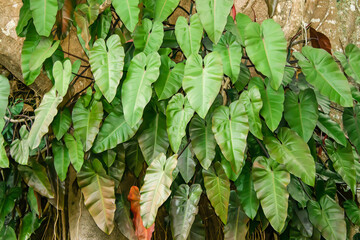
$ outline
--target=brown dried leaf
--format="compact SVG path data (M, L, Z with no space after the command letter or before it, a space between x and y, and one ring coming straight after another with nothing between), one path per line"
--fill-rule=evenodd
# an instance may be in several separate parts
M312 47L317 48L321 48L327 51L327 52L331 54L331 44L329 38L324 34L315 30L314 28L310 27L310 35Z

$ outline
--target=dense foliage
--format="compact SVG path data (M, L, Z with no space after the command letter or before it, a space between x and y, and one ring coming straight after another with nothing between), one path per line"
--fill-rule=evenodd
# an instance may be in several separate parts
M286 41L281 27L270 18L259 24L243 14L230 15L233 1L195 0L189 10L182 8L188 17L179 16L174 27L167 19L178 6L180 0L113 0L111 6L101 0L76 1L70 0L24 0L17 29L18 35L25 37L22 53L22 69L25 83L30 85L43 70L53 83L52 89L44 95L33 116L21 116L21 99L8 103L10 87L7 79L0 75L0 114L2 130L0 152L1 179L0 186L0 239L28 239L37 228L46 222L42 212L51 207L62 211L67 208L64 196L68 190L70 175L75 176L86 206L98 227L108 235L117 227L128 239L150 239L158 221L165 221L174 239L202 239L212 231L203 225L209 216L199 215L199 204L206 204L208 200L218 218L224 239L250 239L257 232L265 231L267 237L276 235L283 239L312 239L343 240L350 237L350 226L360 226L360 211L356 196L360 172L359 156L360 146L360 96L356 84L360 83L360 49L350 43L342 53L336 52L334 57L324 49L311 47L308 41ZM73 26L77 29L77 37L88 58L75 61L65 58L61 43ZM81 77L90 83L75 95L69 91ZM334 120L333 111L342 113L342 124ZM129 177L135 178L134 187L122 182ZM94 78L82 76L89 68ZM60 231L56 236L66 239L67 235ZM301 38L301 33L292 39Z

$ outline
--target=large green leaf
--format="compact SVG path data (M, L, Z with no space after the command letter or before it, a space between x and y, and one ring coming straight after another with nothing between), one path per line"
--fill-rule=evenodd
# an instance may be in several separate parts
M353 106L352 98L350 88L346 78L340 70L338 66L332 57L329 53L322 49L306 46L302 48L302 54L298 53L294 53L295 57L299 60L299 64L302 70L306 77L306 81L315 86L320 92L322 94L326 96L331 100L345 107L349 107Z
M346 224L344 218L344 213L340 206L332 199L327 195L325 195L317 202L313 200L309 201L307 207L311 223L320 231L322 236L327 240L341 240L346 239Z
M228 223L227 222L228 212L229 199L230 195L230 182L225 173L222 166L219 162L215 162L214 167L215 168L211 167L207 170L203 168L202 172L204 180L204 185L206 189L206 193L211 203L214 208L216 213L224 224Z
M94 102L89 109L84 106L84 102L80 99L75 105L73 109L72 115L73 125L76 133L80 138L84 148L85 152L89 150L92 146L96 136L98 134L101 121L103 117L103 106L101 102Z
M284 116L289 125L298 135L302 137L306 143L311 137L316 126L318 118L318 106L314 92L310 89L306 89L305 91L300 91L299 95L291 91L287 91L285 100L284 105Z
M138 16L140 12L140 8L138 7L139 3L139 0L112 0L112 4L115 9L116 13L117 13L121 20L125 25L127 29L131 32L133 32L138 21L139 21L139 17Z
M180 1L181 0L157 0L155 6L155 21L157 21L162 22L167 19L169 15L173 12L178 5Z
M231 79L232 83L234 83L238 80L238 76L240 72L240 66L242 55L242 48L240 44L236 41L236 37L229 32L226 32L225 35L222 35L219 42L213 47L214 51L219 53L222 59L223 65L223 72Z
M293 208L293 212L292 221L291 225L296 227L300 232L303 237L310 238L313 234L313 226L310 221L309 218L308 213L306 209L300 209L296 206L298 205L293 204L292 206Z
M30 151L29 152L29 148L28 139L29 133L26 128L26 125L23 125L20 129L19 133L20 131L21 140L17 139L12 142L10 146L10 153L14 160L20 164L25 165L27 165Z
M323 132L333 139L338 143L344 146L346 146L347 142L346 138L343 132L338 123L334 122L328 115L321 113L319 113L319 117L318 120L317 125L320 129Z
M68 108L64 108L63 111L59 112L55 117L51 125L55 136L57 140L60 140L68 130L70 128L71 122L71 114Z
M288 185L287 189L291 197L298 202L299 206L300 206L303 208L305 208L307 204L307 202L312 198L308 197L311 196L312 192L312 189L307 185L303 184L300 179L294 176L291 176L291 180L289 185Z
M271 157L281 164L284 164L286 169L291 173L298 177L302 178L302 181L309 185L314 186L315 180L315 163L308 146L304 140L300 137L293 131L285 127L280 129L277 136L278 140L274 137L270 136L265 137L264 142L268 150Z
M144 158L148 165L150 165L153 159L161 153L166 153L169 145L168 136L166 130L166 117L161 113L157 113L151 121L149 127L144 131L141 134L138 138L139 145L143 154Z
M28 212L21 220L20 229L18 237L18 240L25 240L30 239L30 236L34 233L36 229L40 227L41 223L41 220L34 214L30 212Z
M160 101L161 100L169 98L175 94L179 90L181 86L184 73L185 64L184 63L180 63L176 64L167 56L162 54L161 59L160 74L158 79L157 80L154 84L155 91Z
M138 25L135 30L133 34L134 44L136 51L135 53L143 52L147 55L158 51L162 43L162 42L164 35L164 31L163 26L161 22L155 21L153 24L150 19L146 18L142 20L142 25Z
M178 153L178 154L182 151L183 151L181 155L178 157L178 161L177 168L185 182L188 183L194 175L197 162L195 161L193 152L192 145L191 143L188 144L186 140L184 138L180 149ZM183 148L187 147L186 148L186 149Z
M202 24L208 36L213 43L217 44L222 34L225 27L227 21L227 17L233 4L233 0L220 0L222 1L214 0L196 0L196 9L199 15Z
M195 154L200 163L204 169L208 169L212 162L215 157L215 153L216 141L214 135L212 131L212 126L211 121L204 120L197 115L195 115L191 121L189 127L190 138L192 142L192 146Z
M176 39L181 49L186 57L189 58L192 53L198 54L201 45L201 41L203 34L203 28L201 24L200 19L198 14L195 14L190 17L190 25L188 24L188 20L184 17L183 16L179 16L176 22L175 29L175 31Z
M130 66L128 70L126 78L122 86L121 93L123 107L125 120L131 126L129 127L134 127L138 123L142 117L144 109L146 105L151 99L152 91L151 84L155 82L159 75L160 60L160 56L156 53L152 53L147 56L143 53L138 53L131 61Z
M247 223L249 219L242 209L239 197L236 193L235 191L231 191L230 195L229 208L228 220L227 223L224 228L224 239L227 240L244 240L247 238L245 238L247 234L248 228Z
M63 98L61 96L57 96L54 86L50 91L45 94L43 98L39 107L35 111L35 119L34 123L31 128L28 139L29 148L34 149L39 146L41 139L48 131L49 126L53 120L57 113L57 106L61 103Z
M198 113L201 118L205 118L208 111L215 99L220 89L223 77L221 56L217 53L214 52L207 54L203 61L200 55L196 54L191 55L188 59L185 68L185 72L182 86L186 93L189 101L194 110Z
M144 180L144 184L141 188L140 193L141 197L140 202L140 212L143 223L145 228L149 228L154 222L157 214L158 209L167 199L171 193L170 187L172 183L173 179L172 173L176 166L177 162L177 154L174 155L167 159L164 153L160 153L151 163L149 167L147 168Z
M259 114L261 109L263 105L260 92L257 86L252 86L249 90L245 91L242 92L240 96L240 101L244 103L245 105L246 113L248 117L249 121L249 129L252 134L256 137L260 139L263 139L263 135L261 130L262 126L261 120Z
M245 47L245 30L248 24L252 22L251 18L245 14L241 13L237 13L236 18L236 23L239 34L240 40L241 45Z
M335 170L343 179L350 188L354 196L355 193L356 195L356 173L355 166L354 157L351 145L349 142L346 147L340 146L335 147L333 143L330 141L326 140L326 146L327 152L330 158L333 163L333 166Z
M198 213L198 205L202 191L200 184L194 184L190 187L182 183L177 190L171 201L170 210L171 230L173 239L177 239L186 240L189 235L192 225L195 219L195 217Z
M281 26L272 19L267 19L262 22L261 27L257 22L248 23L244 31L245 35L245 41L246 51L250 59L255 66L257 70L258 70L270 79L270 84L273 89L277 90L280 86L282 82L286 62L287 50L287 44Z
M29 63L29 70L32 72L37 71L37 69L41 68L43 63L44 63L47 58L51 57L58 47L60 43L60 41L58 40L54 42L52 38L51 37L47 38L41 38L40 41L36 47L32 52Z
M173 151L174 152L178 152L181 142L182 138L186 135L186 128L188 123L191 119L194 113L194 111L191 107L188 99L184 97L181 93L174 95L167 105L166 114L167 133L168 133L170 145Z
M86 206L98 227L107 234L111 233L114 227L114 217L116 208L115 201L115 185L114 181L107 176L99 160L95 158L92 163L89 161L84 162L84 164L81 170L77 175L77 181L80 188L84 196L84 202Z
M266 124L271 131L275 131L279 124L281 120L284 107L283 105L284 101L284 91L281 85L277 91L276 91L271 87L267 78L265 80L265 86L263 81L258 76L250 80L249 87L250 90L254 85L258 87L259 91L260 91L263 104L260 114L264 117Z
M9 224L4 222L6 217L13 211L15 204L16 200L18 199L21 194L21 189L18 187L8 188L5 181L1 181L0 184L0 229L3 229L4 223L5 223L5 226Z
M358 67L360 63L360 50L356 45L352 44L348 44L345 49L345 56L343 53L339 52L335 52L334 54L336 57L341 63L342 67L343 67L346 74L351 77L358 83L360 83L360 71Z
M52 70L55 81L55 84L54 84L59 96L64 97L66 94L71 80L72 72L71 73L72 69L71 61L68 59L63 62L65 63L61 63L61 61L56 61L53 66L53 70Z
M259 200L257 199L253 181L251 175L251 164L248 160L246 162L241 173L239 177L235 182L236 190L238 194L240 203L243 209L243 210L249 218L254 219L257 213L259 205Z
M357 205L353 200L346 200L344 203L344 207L346 214L353 223L358 226L360 225L360 210Z
M252 173L252 177L254 182L254 186L257 196L260 201L263 211L266 217L269 221L271 225L277 232L281 232L284 227L287 216L288 204L288 199L289 195L286 188L290 181L290 174L285 171L284 167L280 165L270 158L269 160L260 155L255 161L253 167Z
M139 145L137 141L136 140L132 140L124 144L124 145L126 152L126 166L134 173L136 177L138 177L143 167L144 159L144 158Z
M239 101L234 101L236 102L231 103L229 107L223 106L218 107L214 112L212 126L212 130L214 134L216 140L224 156L231 164L234 173L239 173L244 165L244 156L246 145L246 141L249 129L248 120L243 102Z
M116 91L123 73L124 59L125 56L123 47L121 46L120 39L118 35L114 34L106 40L106 45L104 39L99 39L95 42L93 47L90 51L90 58L89 60L96 84L97 85L108 102L112 102L116 94Z
M119 144L124 142L128 140L134 136L142 121L139 121L132 129L125 120L121 104L120 106L115 107L113 111L106 118L94 143L93 151L96 153L99 153L104 151L115 147Z
M24 29L25 29L29 22L32 17L32 14L30 8L30 0L25 0L24 2L23 0L23 4L20 10L19 16L19 20L17 24L16 30L16 34L19 36L23 36L22 33Z
M39 34L40 35L48 37L50 34L54 24L56 20L56 16L58 8L58 4L56 0L30 0L30 8L36 29Z
M54 157L54 166L58 176L61 181L63 181L66 179L68 168L70 164L69 152L67 147L61 142L57 141L53 141L52 146L53 153Z
M8 99L10 92L10 87L9 80L4 76L0 74L0 119L4 119L3 118L6 112L6 109L8 105Z
M345 108L343 114L343 124L345 129L348 134L349 139L351 143L355 146L358 151L360 151L360 105L357 105L353 107L355 108Z
M131 221L130 208L130 204L123 195L117 195L116 198L116 207L115 218L115 222L122 234L130 240L136 240L137 238L135 234L134 226L132 220Z
M80 138L75 132L73 136L67 133L66 133L64 137L65 144L68 150L70 161L76 171L78 172L80 171L84 161L84 155L83 146L81 142Z

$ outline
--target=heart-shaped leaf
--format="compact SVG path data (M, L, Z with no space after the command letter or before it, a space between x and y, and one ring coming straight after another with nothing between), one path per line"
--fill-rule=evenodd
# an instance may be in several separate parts
M162 41L164 37L164 33L163 26L161 22L155 21L153 24L150 19L146 18L142 20L142 25L138 25L133 33L134 45L136 49L135 53L143 52L146 56L150 54L158 51L162 43Z
M346 214L352 222L353 223L358 226L360 225L360 210L357 205L353 200L346 200L344 203L344 207Z
M70 161L76 171L78 172L80 171L84 161L84 153L83 146L81 142L80 138L75 132L73 136L67 133L66 133L64 137L65 144L68 150Z
M334 54L336 57L341 63L342 67L343 67L346 74L351 77L358 83L360 83L360 71L358 67L360 63L360 50L356 45L352 44L348 44L345 49L345 56L343 53L339 52L335 52Z
M348 134L349 139L351 143L355 146L357 150L360 150L360 105L357 105L353 108L345 108L343 114L343 124L345 129Z
M71 116L70 112L68 108L64 108L63 111L59 112L54 119L51 125L55 136L57 140L60 140L68 130L70 128L71 122Z
M157 21L162 22L167 19L169 15L173 12L178 5L180 1L181 0L157 0L155 6L155 21Z
M48 37L50 34L54 24L56 20L56 16L58 8L58 4L56 0L30 0L30 8L36 29L39 34L39 35Z
M42 37L44 38L41 38L38 44L34 50L32 52L31 57L29 63L29 70L32 72L37 71L37 69L41 68L46 59L52 56L58 47L60 43L60 41L58 40L54 42L53 41L52 37L46 38Z
M29 157L29 152L30 154L28 140L29 133L26 128L26 125L24 125L20 128L20 132L21 140L17 139L12 142L10 146L10 153L14 160L20 164L25 165L27 165Z
M132 32L134 31L135 27L139 20L138 16L140 12L140 8L138 7L139 3L139 0L113 0L112 3L113 7L114 7L116 12L129 31Z
M57 91L59 96L64 97L66 94L71 80L72 72L71 73L72 69L71 61L68 59L63 62L65 63L61 63L61 61L56 61L53 67L53 74L55 81L55 87Z

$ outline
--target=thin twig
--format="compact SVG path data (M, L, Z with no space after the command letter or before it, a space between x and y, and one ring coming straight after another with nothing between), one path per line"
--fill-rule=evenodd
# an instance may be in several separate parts
M4 116L4 118L5 120L10 122L13 123L20 123L28 121L32 121L35 117L36 116L31 116L21 115L21 116L25 118L17 119L13 119L6 116ZM20 116L20 115L16 115L19 116Z
M89 61L83 58L73 54L60 49L58 49L64 53L76 58L81 60L87 63L89 63Z

